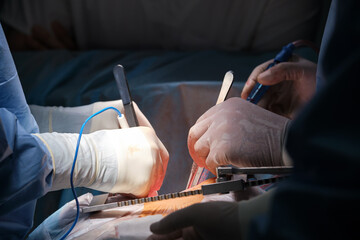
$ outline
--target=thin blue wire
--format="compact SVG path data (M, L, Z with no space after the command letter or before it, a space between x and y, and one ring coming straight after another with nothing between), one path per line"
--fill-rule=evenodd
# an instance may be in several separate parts
M74 198L76 202L77 211L75 220L74 221L74 222L70 228L61 238L61 240L65 239L68 236L75 226L78 220L79 216L79 210L80 208L78 200L74 186L73 181L73 174L75 166L79 148L81 138L84 128L86 124L90 119L107 110L112 109L116 111L118 114L120 118L121 116L121 112L117 109L113 107L107 107L93 114L85 120L80 130L78 139L75 152L73 163L72 167L71 172L70 180L71 188Z

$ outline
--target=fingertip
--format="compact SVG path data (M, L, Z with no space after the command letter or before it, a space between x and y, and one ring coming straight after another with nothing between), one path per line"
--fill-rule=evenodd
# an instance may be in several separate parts
M150 231L154 233L155 234L167 234L172 232L175 231L175 230L171 224L169 227L167 223L163 221L164 218L159 221L151 224L150 227Z
M180 231L184 228L193 225L193 217L192 215L194 211L192 207L191 206L174 212L161 219L160 221L152 223L150 226L150 229L153 233L158 234L162 234L177 235L182 232Z
M241 93L241 98L245 100L246 100L250 93L249 89L250 88L245 85Z
M154 222L156 223L152 223L150 226L150 231L156 234L157 234L161 233L159 231L160 228L161 230L160 223L161 222Z
M250 94L254 86L256 85L257 81L257 77L259 73L255 74L251 74L249 77L247 81L246 81L241 94L241 98L246 100L247 98Z
M210 151L210 145L209 147L208 142L206 138L207 137L203 137L197 141L194 145L194 152L196 156L196 159L202 160L200 161L196 161L199 166L201 165L204 166L205 164L205 159L207 158Z
M196 141L197 140L203 135L206 133L210 126L212 122L212 119L210 118L204 118L200 120L200 117L199 120L190 128L189 133L190 137Z
M209 126L207 121L204 120L203 122L197 123L191 127L189 131L188 136L187 142L189 151L193 151L193 153L197 152L196 146L201 138L206 132L207 131Z
M206 162L204 161L206 160L202 158L202 157L198 155L197 151L195 149L195 145L196 143L192 145L188 145L188 147L189 153L193 161L200 167L204 167L206 165L202 163Z

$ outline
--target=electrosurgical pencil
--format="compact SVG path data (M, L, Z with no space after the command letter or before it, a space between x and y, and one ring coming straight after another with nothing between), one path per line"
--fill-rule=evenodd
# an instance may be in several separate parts
M306 46L312 48L317 54L319 51L318 47L315 44L310 41L306 40L297 40L284 46L281 51L277 54L272 63L268 65L269 66L265 69L267 70L279 63L289 61L295 48ZM256 84L249 95L249 96L246 101L249 101L255 104L257 104L268 89L271 86L267 86L257 83Z
M122 65L117 65L113 68L113 72L117 85L119 91L124 107L126 119L128 123L129 127L134 127L139 126L138 120L136 116L131 97L127 80L125 74L124 69Z
M279 63L288 61L292 55L293 51L295 47L294 43L289 43L289 44L283 47L281 51L277 54L272 63L268 65L269 66L265 69L267 70ZM255 104L257 104L268 89L270 87L257 83L256 84L252 90L247 100Z

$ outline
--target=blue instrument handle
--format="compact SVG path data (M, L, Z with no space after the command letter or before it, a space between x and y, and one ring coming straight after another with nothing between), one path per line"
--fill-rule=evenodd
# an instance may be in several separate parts
M283 47L281 51L277 54L272 63L268 65L269 66L265 69L267 70L272 67L279 63L288 61L291 57L294 49L295 49L295 45L293 43L289 43L289 44ZM257 104L261 99L270 86L267 86L257 83L256 84L252 90L247 100L255 104Z

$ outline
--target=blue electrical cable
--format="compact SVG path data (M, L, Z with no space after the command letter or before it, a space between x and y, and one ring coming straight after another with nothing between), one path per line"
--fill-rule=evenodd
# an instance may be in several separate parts
M61 240L65 239L68 236L75 226L78 220L79 216L79 210L80 208L78 200L74 186L73 181L73 174L76 162L78 152L81 138L84 128L86 124L90 119L107 110L111 109L116 111L120 117L122 116L120 111L117 109L113 107L107 107L93 114L85 120L80 130L78 139L75 152L73 163L72 167L71 172L70 180L71 188L74 198L76 202L77 211L75 220L74 221L74 222L70 228L61 238Z

